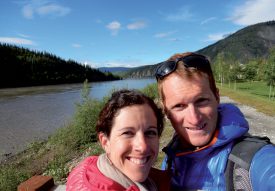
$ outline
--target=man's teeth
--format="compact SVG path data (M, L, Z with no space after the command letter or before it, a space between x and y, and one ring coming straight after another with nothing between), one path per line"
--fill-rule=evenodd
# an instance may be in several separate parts
M195 127L187 127L187 129L192 130L200 130L204 128L205 126L205 124Z
M130 158L130 161L136 164L141 165L145 164L147 162L147 158L140 159L134 158Z

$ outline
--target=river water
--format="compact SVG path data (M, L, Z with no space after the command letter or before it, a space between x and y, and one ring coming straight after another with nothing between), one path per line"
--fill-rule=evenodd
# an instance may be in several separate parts
M71 120L75 110L75 103L80 102L81 100L81 92L83 84L68 84L66 85L42 86L37 87L19 88L0 89L0 159L8 155L12 155L19 151L21 151L26 148L28 144L36 140L45 139L59 128L63 126ZM107 82L102 82L90 83L90 97L97 99L101 99L114 89L129 88L140 89L156 81L153 79L139 79L141 80L132 79L128 80L123 80Z

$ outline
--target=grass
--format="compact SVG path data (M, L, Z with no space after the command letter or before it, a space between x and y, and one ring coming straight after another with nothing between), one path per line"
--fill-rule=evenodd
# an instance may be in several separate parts
M237 102L247 105L251 106L257 109L257 111L264 113L270 116L275 116L275 98L269 99L269 88L265 83L261 82L245 82L243 83L237 83L235 87L232 83L230 87L229 84L223 84L223 86L218 85L220 92L221 96L227 96L236 101Z
M160 139L160 144L159 148L160 148L157 160L155 164L154 165L155 168L159 168L160 170L162 162L162 161L165 156L165 154L162 150L162 148L163 148L168 144L172 137L174 133L174 131L169 121L167 120L165 123L165 127L163 131L162 135Z

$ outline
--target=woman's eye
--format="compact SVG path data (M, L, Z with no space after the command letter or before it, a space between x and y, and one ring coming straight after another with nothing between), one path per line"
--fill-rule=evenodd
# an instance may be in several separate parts
M174 106L173 109L174 110L179 111L177 110L182 110L187 106L183 104L178 104Z
M158 135L158 134L157 130L148 130L150 131L146 131L146 135L149 136L154 137Z
M122 133L122 135L129 136L134 135L134 133L130 131L126 131Z

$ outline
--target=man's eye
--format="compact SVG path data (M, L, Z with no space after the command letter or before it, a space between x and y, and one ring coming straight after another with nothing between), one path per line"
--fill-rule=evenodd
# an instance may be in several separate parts
M205 98L200 98L202 99L197 100L197 102L196 102L198 106L204 106L208 104L209 103L209 99Z

